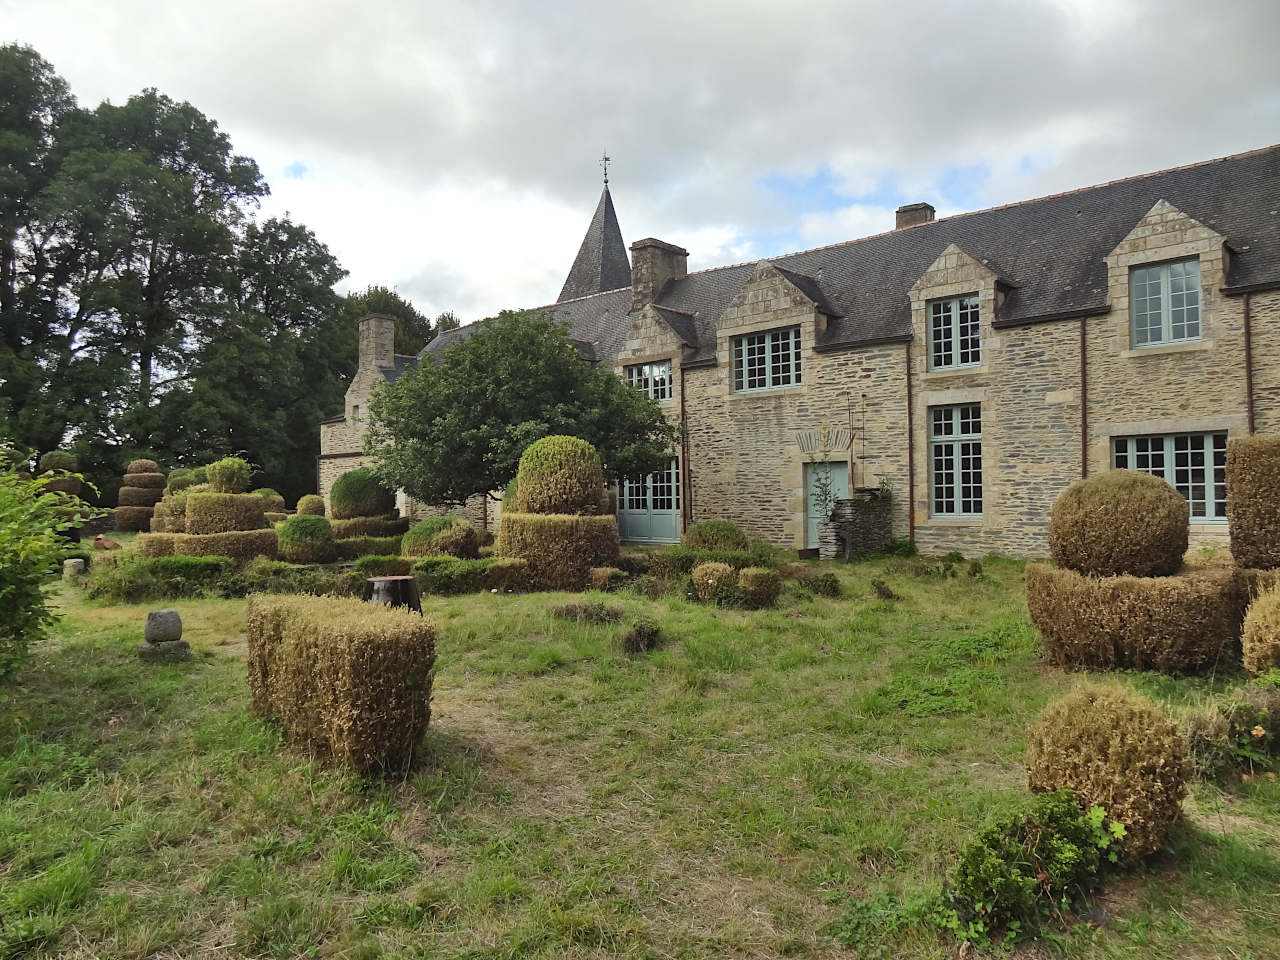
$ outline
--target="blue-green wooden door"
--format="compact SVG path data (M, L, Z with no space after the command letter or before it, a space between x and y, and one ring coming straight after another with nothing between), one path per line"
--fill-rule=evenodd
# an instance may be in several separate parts
M847 499L849 495L848 474L848 464L844 461L826 463L808 463L804 464L806 526L806 548L818 548L818 524L828 518L820 516L815 495L815 483L822 474L824 468L830 470L831 488L835 499Z
M619 489L618 512L619 533L622 540L644 542L679 543L681 535L680 508L680 479L678 458L673 458L666 469L653 474L641 481L624 481Z

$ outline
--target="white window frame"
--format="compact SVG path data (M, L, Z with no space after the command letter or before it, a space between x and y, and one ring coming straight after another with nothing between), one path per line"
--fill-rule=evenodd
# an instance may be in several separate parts
M979 300L976 293L929 301L927 308L929 370L959 369L978 366L982 363Z
M942 518L981 518L984 498L982 452L981 403L929 407L930 477L930 516Z
M734 393L746 393L799 386L802 382L801 357L801 328L796 325L732 337L733 389Z
M1197 342L1202 339L1203 327L1200 265L1198 256L1168 262L1130 266L1129 274L1131 346L1136 349ZM1159 328L1151 323L1158 311Z
M1227 435L1226 430L1200 433L1180 433L1112 437L1112 468L1138 471L1162 478L1188 500L1191 523L1227 524L1226 483L1226 457Z
M672 375L672 360L665 360L624 366L624 378L629 386L639 390L654 400L663 401L671 400L673 396Z

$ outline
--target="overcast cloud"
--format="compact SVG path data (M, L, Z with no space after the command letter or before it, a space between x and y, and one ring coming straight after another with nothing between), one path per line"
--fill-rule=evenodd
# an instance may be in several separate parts
M263 214L288 213L316 231L351 272L350 286L387 283L432 313L453 308L466 322L505 307L540 305L556 297L598 198L601 148L612 155L611 186L625 240L654 236L688 247L693 268L758 258L889 229L897 204L928 199L945 215L1255 148L1280 140L1280 1L1060 0L1053 2L699 2L638 4L280 0L0 0L0 38L30 43L55 65L83 104L122 100L148 85L194 104L227 130L237 150L256 158L273 189Z

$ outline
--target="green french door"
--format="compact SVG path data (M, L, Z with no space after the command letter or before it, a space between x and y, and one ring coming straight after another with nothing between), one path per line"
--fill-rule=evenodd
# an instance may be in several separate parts
M652 474L640 481L622 481L617 509L620 538L627 541L666 543L679 543L681 535L680 510L680 479L678 458L672 458L666 469Z
M818 548L818 525L827 518L820 516L821 510L817 503L815 485L825 472L829 472L832 493L835 499L847 499L849 495L848 464L845 460L826 463L808 463L804 464L806 527L806 548Z

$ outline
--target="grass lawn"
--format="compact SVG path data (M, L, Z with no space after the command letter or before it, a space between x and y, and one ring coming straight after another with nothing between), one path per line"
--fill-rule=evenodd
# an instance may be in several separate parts
M106 607L63 593L64 620L0 703L0 939L11 956L116 957L956 957L958 945L928 920L957 846L1024 792L1024 728L1046 701L1071 685L1072 677L1040 663L1022 595L1020 563L989 559L982 577L918 577L907 559L836 567L846 594L838 601L787 594L776 612L725 611L620 593L607 600L658 620L670 639L663 650L631 660L614 647L620 627L568 624L548 614L565 594L428 599L423 606L440 631L434 710L422 764L404 781L366 782L283 747L276 730L247 713L242 600L176 601L197 657L185 665L147 666L133 656L145 610L166 604ZM1174 850L1110 887L1090 916L1015 956L1260 959L1280 956L1280 785L1260 778L1228 789L1196 785ZM1182 680L1132 673L1122 679L1181 710L1237 678ZM874 600L870 580L883 577L903 599Z

